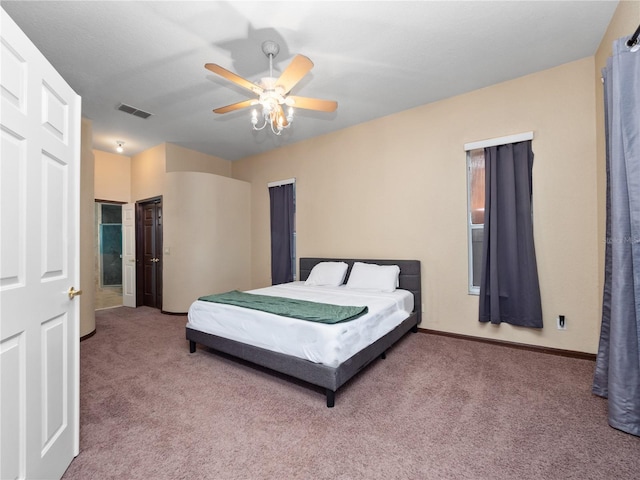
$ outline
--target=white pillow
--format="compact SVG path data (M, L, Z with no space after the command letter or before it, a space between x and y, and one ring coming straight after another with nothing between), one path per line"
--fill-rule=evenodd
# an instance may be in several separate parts
M348 268L348 264L344 262L320 262L313 267L304 285L319 286L339 286L343 284L346 274Z
M385 265L369 264L355 261L345 288L373 290L384 292L393 292L398 287L400 268L396 265Z

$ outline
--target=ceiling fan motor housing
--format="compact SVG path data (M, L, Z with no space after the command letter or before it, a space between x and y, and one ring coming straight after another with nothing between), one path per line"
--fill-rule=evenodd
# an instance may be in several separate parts
M271 40L267 40L262 43L262 50L264 54L268 57L271 56L275 57L279 52L280 48L278 44L275 42Z

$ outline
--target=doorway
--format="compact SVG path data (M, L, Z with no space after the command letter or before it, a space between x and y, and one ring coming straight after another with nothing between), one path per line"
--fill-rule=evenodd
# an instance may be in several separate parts
M136 304L162 309L162 268L163 264L162 249L162 196L136 202L136 256L138 260L136 264Z
M118 202L95 201L95 247L95 310L122 306L122 204Z

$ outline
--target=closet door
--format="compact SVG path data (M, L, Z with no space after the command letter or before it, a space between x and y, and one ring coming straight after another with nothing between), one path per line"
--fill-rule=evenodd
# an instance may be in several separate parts
M138 304L162 309L162 198L158 198L139 203L139 230L141 238L139 242L140 248L140 254L137 258L141 259L138 278L140 284L138 288L139 298Z

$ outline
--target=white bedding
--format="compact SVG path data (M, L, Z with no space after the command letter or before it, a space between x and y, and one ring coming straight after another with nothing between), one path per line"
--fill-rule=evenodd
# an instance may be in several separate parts
M396 290L392 292L377 292L349 289L343 287L304 286L304 282L293 282L249 291L258 294L292 298L339 305L368 306L368 313L354 320L336 324L325 324L289 318L235 306L197 300L189 307L187 327L207 333L334 367L338 365L394 328L411 314L414 304L413 294L405 290Z

